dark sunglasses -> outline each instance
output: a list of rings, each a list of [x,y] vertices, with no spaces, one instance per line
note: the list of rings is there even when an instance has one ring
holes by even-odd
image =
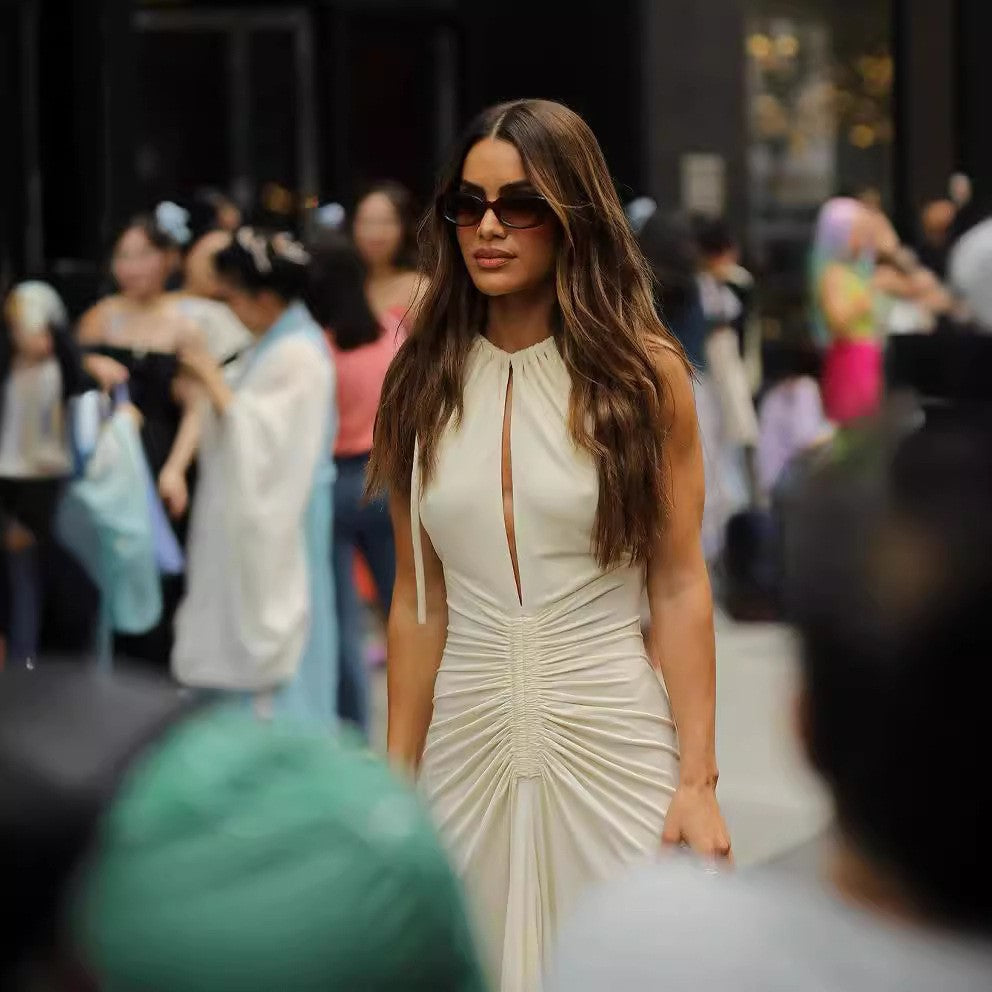
[[[534,193],[511,193],[491,201],[477,195],[461,191],[452,191],[441,198],[441,212],[446,220],[458,227],[478,226],[491,208],[501,225],[515,229],[537,228],[547,221],[551,214],[550,205],[544,197]]]

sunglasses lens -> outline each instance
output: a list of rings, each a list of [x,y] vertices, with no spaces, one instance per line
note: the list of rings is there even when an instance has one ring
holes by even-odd
[[[500,220],[507,226],[517,228],[524,228],[540,226],[548,218],[548,202],[542,198],[533,196],[509,196],[501,199]]]
[[[484,213],[484,204],[480,199],[469,194],[454,192],[445,197],[444,204],[444,215],[447,220],[457,226],[466,226],[477,225],[481,220]]]

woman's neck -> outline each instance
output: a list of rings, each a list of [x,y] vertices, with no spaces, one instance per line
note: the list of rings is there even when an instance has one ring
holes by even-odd
[[[279,322],[285,315],[292,305],[291,302],[277,306],[273,306],[265,316],[265,330],[257,332],[252,332],[254,337],[261,338],[268,334]]]
[[[553,285],[548,284],[534,291],[489,298],[486,328],[486,337],[497,347],[507,352],[519,351],[532,346],[550,337],[553,332],[552,317],[555,300],[555,291]]]
[[[143,311],[147,311],[152,309],[159,304],[165,295],[164,290],[145,296],[130,296],[124,295],[122,298],[128,306],[135,310]]]
[[[397,266],[390,262],[384,263],[377,263],[370,266],[368,270],[368,281],[370,284],[390,279],[399,274],[400,270]]]

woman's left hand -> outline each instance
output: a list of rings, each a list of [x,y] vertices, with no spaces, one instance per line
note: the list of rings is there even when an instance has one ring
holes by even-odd
[[[711,785],[697,787],[679,786],[670,804],[662,837],[663,843],[671,846],[686,845],[697,855],[704,858],[724,860],[732,863],[733,859],[729,834],[716,798],[715,790]]]

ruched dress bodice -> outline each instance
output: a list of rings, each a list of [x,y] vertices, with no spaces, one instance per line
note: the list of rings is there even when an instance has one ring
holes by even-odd
[[[412,510],[442,562],[448,606],[448,638],[435,686],[434,708],[420,781],[466,886],[497,985],[504,992],[539,992],[544,955],[559,924],[587,888],[658,845],[667,808],[677,780],[677,741],[665,688],[648,662],[640,627],[644,568],[625,566],[603,571],[591,547],[600,484],[594,458],[574,444],[568,431],[570,376],[553,339],[508,355],[480,336],[468,357],[464,380],[464,413],[444,433],[431,479],[422,489],[415,469]],[[518,595],[504,511],[502,464],[504,415],[511,378],[509,421],[513,524],[520,590]]]

